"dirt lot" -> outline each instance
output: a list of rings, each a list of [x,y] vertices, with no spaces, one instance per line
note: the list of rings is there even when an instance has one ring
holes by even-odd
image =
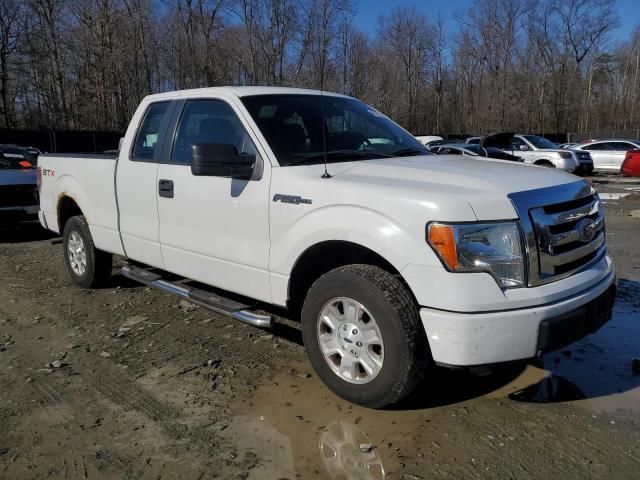
[[[0,235],[0,479],[48,478],[241,479],[324,478],[328,479],[535,478],[640,478],[640,371],[632,369],[632,359],[640,356],[640,184],[611,177],[594,178],[606,201],[608,242],[621,280],[614,318],[601,331],[564,350],[526,364],[505,366],[489,374],[436,370],[413,397],[392,411],[371,411],[342,402],[321,385],[306,360],[298,332],[287,318],[273,331],[262,331],[233,321],[114,275],[111,287],[87,292],[72,285],[62,263],[62,248],[36,227]]]

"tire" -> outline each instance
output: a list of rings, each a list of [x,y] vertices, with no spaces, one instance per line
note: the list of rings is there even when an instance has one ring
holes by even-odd
[[[112,255],[97,249],[94,244],[89,228],[84,216],[74,216],[68,220],[64,228],[63,238],[64,256],[65,264],[70,275],[74,282],[84,288],[95,288],[106,284],[111,277],[112,263]],[[71,252],[75,250],[76,256]]]
[[[418,307],[408,289],[395,277],[381,268],[369,265],[356,264],[337,268],[320,277],[310,288],[302,308],[302,332],[304,344],[314,370],[323,382],[337,395],[353,403],[373,408],[382,408],[396,403],[411,393],[422,378],[427,367],[432,363],[429,348],[419,315]],[[344,361],[346,366],[355,361],[357,365],[355,371],[340,373]],[[378,337],[370,332],[377,327],[381,342],[364,340]],[[365,363],[378,366],[370,372],[364,368]],[[353,303],[361,305],[361,310],[351,308]],[[349,332],[357,332],[362,336],[355,335],[348,339]],[[328,339],[321,348],[321,337]],[[330,357],[323,352],[337,351]],[[346,311],[362,313],[348,315]],[[335,328],[328,327],[327,321],[333,324]],[[342,302],[342,317],[340,308]]]

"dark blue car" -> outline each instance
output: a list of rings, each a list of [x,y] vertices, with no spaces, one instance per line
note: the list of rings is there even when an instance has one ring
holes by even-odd
[[[11,145],[0,145],[0,227],[13,226],[21,222],[37,220],[37,215],[39,208],[36,167],[35,169],[36,159],[33,154],[19,147]]]

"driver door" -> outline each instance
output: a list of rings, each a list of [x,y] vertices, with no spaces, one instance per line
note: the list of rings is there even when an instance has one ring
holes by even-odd
[[[263,168],[263,157],[258,151],[242,119],[230,104],[220,98],[191,99],[183,103],[181,113],[175,117],[173,144],[165,163],[160,164],[158,170],[158,189],[159,235],[162,254],[166,270],[200,282],[264,301],[270,301],[268,266],[269,248],[269,200],[270,168]],[[209,175],[192,175],[191,158],[194,145],[221,145],[235,148],[237,153],[256,154],[255,172],[251,180]]]
[[[511,152],[506,152],[523,158],[526,164],[532,164],[535,160],[536,154],[526,142],[522,139],[518,137],[514,137],[511,141]]]

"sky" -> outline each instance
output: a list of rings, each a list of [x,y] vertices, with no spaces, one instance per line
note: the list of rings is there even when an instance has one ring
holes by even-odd
[[[434,18],[440,13],[445,21],[448,31],[453,32],[457,27],[456,22],[453,17],[456,12],[464,13],[474,0],[358,0],[358,12],[354,23],[365,32],[374,33],[376,29],[379,16],[389,11],[396,6],[414,6],[430,18]],[[623,41],[629,38],[634,27],[640,20],[640,0],[616,0],[618,14],[620,21],[620,25],[612,34],[612,41]]]

